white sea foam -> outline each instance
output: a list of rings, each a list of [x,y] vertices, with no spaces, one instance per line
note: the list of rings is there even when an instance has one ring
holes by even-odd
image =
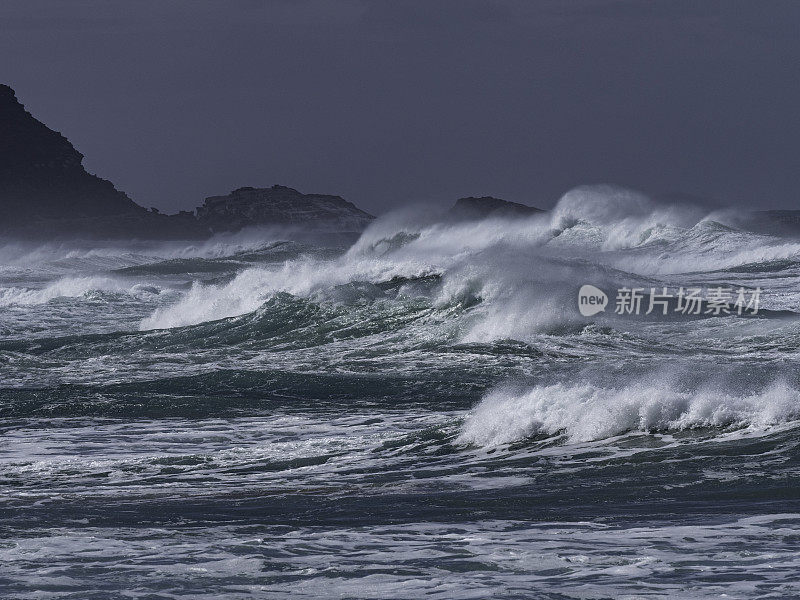
[[[230,283],[206,285],[196,284],[173,306],[159,308],[141,323],[142,329],[167,328],[240,315],[255,310],[274,293],[284,292],[307,297],[329,288],[353,282],[380,282],[396,277],[410,278],[435,273],[443,277],[437,295],[431,299],[440,306],[469,295],[481,300],[480,319],[473,318],[464,331],[464,341],[485,341],[507,337],[523,339],[529,334],[543,331],[576,318],[569,295],[583,283],[623,282],[691,271],[713,271],[751,263],[800,257],[800,244],[772,237],[735,230],[707,219],[707,211],[697,207],[660,204],[636,192],[608,186],[588,186],[569,191],[551,212],[524,218],[489,218],[477,221],[425,223],[429,215],[421,216],[409,211],[388,215],[373,223],[348,252],[330,261],[303,256],[271,269],[258,267],[239,273]]]
[[[57,280],[42,288],[14,287],[0,288],[0,306],[43,304],[55,299],[64,297],[75,298],[89,295],[94,292],[125,293],[139,295],[156,294],[160,293],[160,288],[152,285],[137,284],[133,285],[123,280],[102,276],[91,276],[89,277],[65,277]]]
[[[637,246],[648,240],[653,231],[676,230],[690,228],[701,220],[708,211],[698,207],[689,205],[657,203],[641,193],[620,187],[607,185],[579,186],[566,193],[552,210],[551,225],[556,231],[563,231],[580,225],[577,230],[583,232],[584,242],[596,242],[603,251]],[[574,243],[580,241],[579,236],[569,236]]]
[[[173,259],[204,258],[221,258],[265,248],[286,239],[283,231],[259,229],[242,231],[237,233],[222,233],[202,241],[176,241],[148,242],[119,240],[111,241],[70,241],[41,243],[21,241],[0,244],[0,267],[18,272],[30,272],[59,274],[64,272],[89,274],[104,270],[109,270]]]
[[[745,427],[758,429],[800,418],[800,391],[780,380],[758,391],[747,394],[720,389],[710,383],[691,391],[678,390],[669,378],[648,377],[641,380],[614,387],[603,386],[586,381],[533,386],[527,389],[500,387],[489,393],[465,420],[459,438],[459,442],[484,446],[502,445],[537,435],[565,434],[571,442],[583,442],[607,438],[631,431],[678,430],[712,427]]]

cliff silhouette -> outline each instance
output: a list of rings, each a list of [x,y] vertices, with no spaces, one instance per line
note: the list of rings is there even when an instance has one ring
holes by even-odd
[[[305,194],[284,186],[268,188],[241,188],[226,196],[212,196],[194,213],[188,210],[170,216],[142,207],[108,181],[86,171],[82,164],[83,156],[65,137],[34,118],[19,101],[12,87],[0,84],[0,235],[13,238],[55,239],[74,238],[147,239],[202,239],[221,231],[235,231],[247,227],[291,225],[326,231],[360,232],[374,217],[337,196]]]

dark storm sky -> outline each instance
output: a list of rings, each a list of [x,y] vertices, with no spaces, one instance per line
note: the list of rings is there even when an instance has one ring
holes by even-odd
[[[20,100],[42,121],[65,134],[85,156],[87,169],[111,180],[141,204],[170,210],[195,207],[206,197],[246,185],[286,184],[304,191],[340,194],[376,214],[407,202],[449,203],[459,196],[489,194],[546,207],[575,184],[610,182],[654,192],[680,191],[747,207],[800,207],[800,2],[632,1],[621,0],[495,1],[240,0],[215,2],[4,0],[0,6],[0,79],[14,87]]]

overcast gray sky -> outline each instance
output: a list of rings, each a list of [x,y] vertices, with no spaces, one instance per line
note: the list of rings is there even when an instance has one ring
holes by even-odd
[[[494,1],[267,0],[187,1],[4,0],[0,5],[0,77],[38,119],[66,135],[83,154],[87,169],[109,179],[143,205],[171,210],[195,207],[206,197],[244,186],[290,185],[302,191],[340,194],[375,214],[408,202],[431,201],[446,204],[463,195],[493,195],[548,208],[571,186],[605,181],[653,192],[680,191],[746,207],[800,207],[800,2],[685,0],[654,2],[620,0]]]

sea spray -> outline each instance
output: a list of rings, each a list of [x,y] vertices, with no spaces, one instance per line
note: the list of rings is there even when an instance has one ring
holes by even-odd
[[[569,442],[583,442],[603,439],[634,431],[647,432],[710,428],[762,428],[800,418],[800,390],[779,379],[753,393],[743,393],[706,383],[694,389],[682,390],[675,385],[674,378],[645,377],[616,387],[608,387],[580,379],[547,385],[537,385],[527,388],[502,386],[490,391],[465,420],[458,439],[462,443],[483,446],[503,445],[537,435],[553,436],[564,434]]]

